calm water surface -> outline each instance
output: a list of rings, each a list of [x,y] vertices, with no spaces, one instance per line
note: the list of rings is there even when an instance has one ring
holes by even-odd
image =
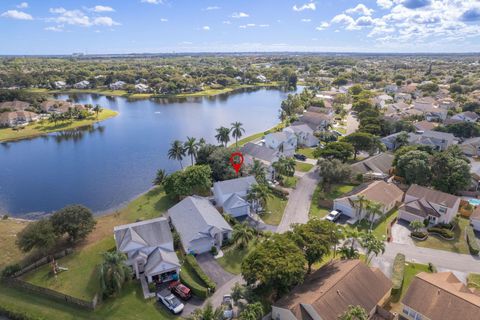
[[[231,122],[238,121],[243,123],[247,135],[266,130],[278,123],[278,112],[281,102],[288,93],[273,89],[254,90],[212,97],[166,100],[146,100],[132,101],[118,97],[114,98],[89,94],[75,95],[59,95],[59,99],[72,99],[76,102],[97,104],[121,112],[118,116],[95,125],[86,130],[57,133],[29,140],[0,144],[0,212],[16,216],[31,217],[53,211],[69,204],[83,204],[97,213],[106,212],[122,205],[150,188],[157,169],[163,168],[170,172],[179,169],[179,163],[168,159],[167,154],[170,144],[174,139],[186,140],[186,136],[203,137],[210,142],[215,142],[215,129],[223,125],[229,127]],[[190,159],[184,159],[184,164],[188,164]]]

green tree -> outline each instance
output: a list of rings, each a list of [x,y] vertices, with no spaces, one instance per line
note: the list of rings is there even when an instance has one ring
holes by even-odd
[[[262,304],[259,302],[254,302],[256,303],[251,303],[247,305],[246,306],[239,314],[239,319],[242,320],[260,320],[264,317],[264,312]]]
[[[281,157],[280,159],[272,164],[272,166],[278,174],[291,177],[294,175],[295,171],[296,162],[293,158],[289,158]]]
[[[406,183],[409,184],[429,185],[431,180],[430,159],[430,155],[426,152],[417,150],[413,150],[406,153],[398,158],[396,169],[396,174],[399,176],[404,178]]]
[[[370,262],[373,257],[385,252],[385,244],[383,240],[377,239],[375,235],[373,233],[369,232],[365,234],[360,238],[360,244],[366,251],[366,260],[367,264],[370,263]]]
[[[267,204],[268,198],[270,198],[272,195],[271,191],[267,185],[263,184],[253,184],[250,188],[247,193],[247,200],[251,202],[256,211],[260,206],[264,208],[265,208]]]
[[[461,190],[463,190],[471,184],[470,163],[463,158],[456,156],[455,151],[446,151],[435,154],[432,158],[431,163],[432,180],[431,181],[432,185],[438,190],[448,193],[454,194]]]
[[[354,306],[350,305],[346,311],[337,319],[342,320],[368,320],[369,318],[368,314],[363,307],[359,306]]]
[[[241,249],[243,249],[247,247],[250,242],[254,239],[255,235],[255,229],[254,229],[246,222],[242,222],[244,223],[234,225],[233,229],[232,238],[235,244]]]
[[[264,164],[260,161],[256,159],[254,159],[254,161],[251,167],[250,168],[249,173],[254,176],[257,182],[261,184],[265,184],[267,180],[266,177],[266,168]]]
[[[223,311],[224,311],[223,307],[213,308],[212,304],[208,301],[206,305],[202,310],[202,308],[198,308],[186,319],[195,320],[223,320]]]
[[[369,230],[373,230],[373,226],[376,216],[380,216],[383,215],[382,206],[380,203],[375,203],[377,202],[370,201],[367,205],[366,210],[369,214],[370,218],[370,225]]]
[[[199,148],[199,144],[194,137],[187,137],[187,141],[184,144],[184,149],[187,155],[189,155],[191,158],[191,165],[193,165],[195,160],[196,160],[197,153]]]
[[[398,134],[395,139],[395,149],[405,146],[409,144],[409,136],[407,132],[402,132]]]
[[[186,154],[185,148],[181,141],[177,140],[176,140],[174,141],[173,141],[169,150],[168,151],[168,157],[169,159],[178,160],[182,170],[183,166],[182,161]]]
[[[347,165],[336,159],[330,160],[320,158],[318,161],[319,173],[322,178],[322,182],[324,189],[328,192],[333,184],[339,183],[347,180],[351,175],[351,168]]]
[[[154,180],[153,183],[156,186],[162,185],[166,177],[168,176],[165,170],[163,169],[158,169]]]
[[[175,172],[165,178],[163,185],[166,193],[171,196],[178,198],[195,194],[207,194],[209,191],[212,184],[211,177],[212,172],[208,165],[194,165],[188,167],[184,170]]]
[[[353,155],[354,151],[353,146],[349,143],[345,142],[330,142],[323,148],[318,147],[314,150],[313,154],[315,158],[337,159],[343,161],[341,162],[345,162]]]
[[[45,251],[51,248],[55,243],[57,239],[52,223],[47,219],[43,219],[29,223],[24,229],[17,234],[17,238],[16,243],[19,248],[24,252],[28,252],[35,248]]]
[[[227,147],[227,145],[230,140],[230,129],[222,126],[222,127],[216,129],[217,134],[215,136],[218,142],[224,145],[224,147]]]
[[[372,103],[369,102],[371,101],[365,100],[360,100],[352,104],[352,110],[356,111],[356,112],[360,113],[364,111],[374,109],[374,107]]]
[[[361,132],[357,132],[351,134],[347,136],[342,139],[343,142],[349,143],[353,146],[354,150],[354,160],[356,160],[356,156],[360,151],[364,151],[372,154],[382,149],[381,143],[378,138],[373,135],[369,133]]]
[[[53,226],[55,233],[59,236],[67,235],[70,242],[75,242],[79,240],[85,239],[88,234],[95,228],[96,222],[90,209],[80,205],[70,205],[54,213],[50,218],[50,220]]]
[[[92,110],[96,113],[96,117],[98,120],[99,113],[101,113],[103,109],[100,105],[96,104],[95,107],[94,106]]]
[[[255,247],[247,256],[243,261],[241,268],[243,277],[249,286],[258,282],[258,285],[273,291],[276,296],[279,296],[286,292],[292,287],[302,282],[305,275],[305,269],[306,261],[302,252],[295,243],[283,235],[277,234],[259,243]]]
[[[409,225],[411,229],[415,232],[417,232],[425,227],[424,222],[421,220],[412,220]]]
[[[242,137],[243,133],[245,133],[245,129],[241,126],[243,126],[243,124],[239,122],[235,122],[231,124],[232,126],[230,130],[231,130],[232,135],[235,139],[236,147],[238,147],[238,139]]]
[[[103,254],[104,260],[100,267],[100,282],[103,295],[107,297],[120,293],[121,289],[126,281],[130,278],[131,269],[125,264],[126,258],[124,254],[116,252],[107,252]]]

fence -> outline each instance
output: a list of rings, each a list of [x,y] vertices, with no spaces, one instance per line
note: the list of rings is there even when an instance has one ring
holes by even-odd
[[[97,305],[100,302],[97,294],[92,300],[88,301],[73,297],[50,289],[38,286],[32,284],[19,279],[13,278],[8,278],[3,280],[3,283],[6,285],[28,291],[35,294],[39,294],[73,306],[78,307],[89,310],[94,310]]]
[[[45,257],[44,257],[25,267],[20,270],[13,275],[14,278],[18,278],[24,274],[36,269],[52,261],[52,257],[55,259],[59,259],[68,255],[72,253],[74,249],[68,248],[52,255]]]

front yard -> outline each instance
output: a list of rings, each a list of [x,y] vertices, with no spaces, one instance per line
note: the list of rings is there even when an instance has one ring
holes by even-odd
[[[265,213],[261,214],[260,218],[267,224],[274,225],[278,225],[282,219],[285,208],[288,201],[279,197],[275,195],[268,198]]]
[[[314,166],[314,165],[307,163],[297,161],[295,167],[295,171],[306,172],[310,171]]]
[[[312,197],[312,200],[309,213],[309,218],[322,218],[326,216],[332,209],[320,205],[319,201],[324,200],[328,200],[332,201],[337,198],[353,190],[357,185],[349,184],[344,184],[340,185],[334,185],[328,193],[324,193],[322,190],[322,186],[320,185],[317,186]]]
[[[296,153],[301,154],[311,159],[315,159],[313,153],[316,148],[301,148],[297,150]]]
[[[241,273],[241,264],[243,260],[253,249],[255,245],[252,240],[247,247],[242,249],[239,248],[234,245],[229,248],[223,250],[224,256],[218,259],[217,261],[223,269],[232,274],[237,275]]]
[[[469,225],[469,220],[465,218],[459,217],[459,225],[454,230],[455,239],[450,241],[444,239],[432,234],[429,234],[428,239],[424,241],[418,241],[414,240],[416,246],[429,248],[448,251],[456,253],[466,254],[470,254],[469,248],[466,240],[465,231],[465,226]]]

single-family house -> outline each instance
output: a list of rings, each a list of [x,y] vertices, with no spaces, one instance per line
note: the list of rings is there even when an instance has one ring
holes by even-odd
[[[440,108],[434,106],[433,104],[420,102],[415,101],[414,105],[414,109],[421,111],[424,115],[426,120],[429,121],[435,121],[442,122],[447,118],[448,112],[447,110]]]
[[[272,164],[280,159],[281,155],[278,151],[269,148],[263,145],[253,143],[249,142],[242,147],[241,151],[244,157],[244,164],[247,166],[252,166],[255,160],[260,161],[266,168],[266,176],[267,180],[273,180],[275,176],[275,170],[272,165]]]
[[[471,138],[466,140],[461,144],[459,145],[465,155],[470,156],[480,156],[480,137],[474,137],[476,138]]]
[[[455,109],[458,105],[456,101],[449,97],[445,98],[443,98],[438,100],[438,104],[439,108],[446,109],[446,110]]]
[[[407,102],[412,100],[412,95],[408,93],[397,92],[396,94],[395,92],[394,101],[397,102]]]
[[[325,105],[325,107],[310,106],[307,110],[307,112],[310,112],[321,113],[330,115],[334,113],[334,111],[335,110],[331,109],[331,106]]]
[[[161,217],[153,219],[124,225],[114,227],[114,235],[117,251],[127,254],[127,258],[126,265],[131,266],[136,279],[146,278],[148,282],[155,282],[160,283],[178,279],[180,268],[180,263],[174,249],[173,239],[168,221],[166,218]]]
[[[317,131],[325,131],[332,122],[333,120],[333,116],[334,115],[330,114],[315,112],[310,112],[308,111],[303,113],[303,115],[298,119],[300,120],[294,123],[295,124],[302,123],[306,124],[312,128],[312,130]]]
[[[257,76],[256,79],[258,82],[262,82],[263,83],[267,82],[267,78],[263,75],[261,74]]]
[[[295,124],[297,125],[292,125],[284,129],[283,131],[287,131],[292,133],[296,135],[297,137],[297,144],[303,146],[308,147],[312,147],[317,146],[319,142],[318,138],[314,136],[314,131],[312,128],[305,124]]]
[[[53,88],[56,89],[62,89],[66,88],[67,85],[65,81],[57,81],[53,82]]]
[[[29,108],[31,106],[29,102],[19,101],[20,100],[16,100],[12,101],[8,101],[0,103],[0,112],[2,112],[4,110],[12,112],[15,111],[24,111]]]
[[[480,232],[480,206],[477,206],[474,210],[470,217],[470,223],[475,231],[476,231]]]
[[[223,242],[232,237],[232,228],[212,204],[207,199],[196,196],[189,196],[168,210],[168,214],[174,227],[180,236],[182,245],[186,253],[199,254],[210,251],[213,246],[221,247]]]
[[[390,295],[392,283],[378,268],[370,268],[359,260],[338,260],[328,264],[308,275],[304,282],[296,287],[290,292],[272,305],[271,320],[337,320],[351,306],[361,306],[368,314],[370,320],[378,313],[389,313],[382,308],[386,303]]]
[[[423,121],[414,122],[413,124],[415,128],[417,133],[423,133],[426,131],[431,131],[438,126],[438,124],[434,122],[431,122],[423,120]]]
[[[265,145],[269,148],[279,152],[282,155],[286,157],[292,157],[294,154],[297,147],[297,137],[294,133],[287,131],[283,131],[281,132],[276,132],[268,134],[264,137]]]
[[[89,87],[90,86],[90,82],[86,80],[84,80],[74,84],[73,87],[76,89],[85,89]]]
[[[124,81],[117,81],[115,82],[110,84],[109,87],[112,90],[119,90],[123,89],[126,84]]]
[[[399,208],[398,218],[410,222],[416,220],[428,220],[430,224],[449,223],[457,215],[461,198],[457,196],[414,184],[409,187],[406,193],[403,203]]]
[[[388,104],[393,103],[394,98],[393,100],[392,96],[386,94],[382,94],[374,98],[374,105],[382,109]]]
[[[374,179],[374,180],[387,178],[391,175],[391,171],[392,165],[394,158],[394,154],[384,152],[377,155],[368,158],[351,165],[351,169],[354,176],[360,174],[364,177],[368,179]]]
[[[252,185],[257,184],[257,182],[253,176],[247,176],[234,179],[217,182],[213,184],[213,192],[217,208],[218,207],[222,207],[224,212],[236,218],[250,215],[250,204],[247,200],[247,195]]]
[[[457,120],[461,122],[468,122],[473,123],[477,122],[480,117],[477,114],[477,113],[471,111],[467,111],[465,112],[459,113],[452,116],[450,119]]]
[[[441,151],[445,150],[449,147],[457,142],[453,134],[443,132],[428,130],[427,131],[415,133],[408,133],[408,145],[423,145],[431,147],[432,149]],[[385,146],[389,150],[395,150],[398,146],[398,136],[403,132],[399,132],[382,138],[380,140]]]
[[[141,83],[139,83],[135,85],[135,92],[140,93],[146,93],[151,91],[151,89],[148,85]]]
[[[386,85],[384,91],[388,94],[393,94],[397,92],[399,88],[398,87],[396,84],[388,84],[390,85]]]
[[[40,104],[40,108],[43,112],[48,113],[55,113],[59,114],[67,112],[69,109],[73,108],[73,107],[72,103],[67,101],[61,100],[46,100]]]
[[[380,204],[382,213],[384,214],[391,210],[401,203],[403,196],[403,191],[398,188],[395,184],[386,182],[382,180],[375,181],[355,189],[350,193],[340,198],[334,199],[333,209],[342,211],[343,214],[351,218],[348,223],[355,223],[356,221],[364,219],[368,214],[364,204],[358,199],[363,199]],[[375,220],[379,218],[379,216],[375,216]]]
[[[6,112],[0,113],[0,126],[7,127],[12,127],[24,125],[36,121],[40,119],[39,115],[35,113],[27,111],[16,111],[12,112]]]
[[[402,300],[401,318],[411,320],[478,320],[480,316],[480,294],[474,289],[470,289],[464,284],[451,272],[445,272],[433,273],[421,272],[415,276]]]

